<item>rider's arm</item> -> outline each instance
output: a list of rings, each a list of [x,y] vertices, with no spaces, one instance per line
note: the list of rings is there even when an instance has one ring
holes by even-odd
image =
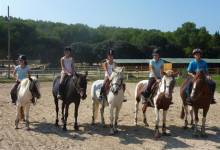
[[[63,56],[60,60],[61,68],[64,72],[65,74],[66,72],[64,65],[64,59]]]
[[[18,78],[16,72],[16,66],[13,72],[13,77],[14,77],[17,82],[18,80]]]

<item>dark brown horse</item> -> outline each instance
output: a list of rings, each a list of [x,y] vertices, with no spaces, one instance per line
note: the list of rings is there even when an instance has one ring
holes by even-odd
[[[87,83],[87,71],[84,76],[84,74],[78,74],[74,77],[69,77],[67,80],[64,91],[64,97],[62,101],[62,117],[61,119],[63,123],[63,130],[67,130],[66,126],[67,122],[68,112],[69,106],[72,102],[75,103],[75,112],[74,116],[75,118],[74,129],[77,130],[78,130],[78,125],[77,121],[78,115],[78,110],[80,102],[80,99],[84,99],[88,96],[86,95]],[[57,76],[53,82],[53,87],[52,91],[56,108],[56,120],[55,125],[58,126],[58,115],[59,109],[57,96],[59,88],[60,80],[60,76]]]
[[[203,109],[203,114],[201,132],[201,136],[206,136],[205,130],[205,126],[206,118],[208,112],[212,99],[212,94],[208,81],[204,72],[198,72],[195,76],[195,78],[191,81],[193,82],[192,91],[190,95],[190,96],[192,100],[192,109],[194,113],[195,117],[195,121],[194,134],[196,136],[198,136],[198,129],[197,127],[199,119],[198,116],[198,111],[199,109]],[[183,103],[181,115],[182,120],[183,119],[185,119],[185,123],[184,128],[187,128],[188,122],[187,120],[188,108],[186,101],[187,96],[186,95],[185,89],[187,85],[190,81],[191,83],[190,79],[187,79],[182,85],[180,89],[180,95],[182,99]],[[193,124],[193,117],[191,120],[191,124]],[[194,116],[192,115],[191,115],[192,117]]]

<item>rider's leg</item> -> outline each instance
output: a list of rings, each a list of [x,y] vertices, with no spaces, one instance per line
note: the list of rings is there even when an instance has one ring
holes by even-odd
[[[101,87],[99,99],[102,100],[105,96],[106,98],[106,89],[105,89],[108,83],[109,83],[109,79],[106,77],[105,77],[102,87]]]
[[[146,90],[141,93],[145,98],[149,98],[149,97],[151,93],[151,89],[153,85],[156,81],[154,77],[150,77],[152,78],[149,78],[148,83],[146,89]],[[143,103],[144,103],[144,102],[143,101]]]
[[[186,88],[186,93],[187,97],[186,100],[187,104],[191,105],[192,104],[191,97],[191,93],[193,85],[193,82],[191,81],[190,80]]]
[[[16,82],[11,90],[10,94],[11,96],[12,103],[14,103],[15,104],[17,99],[17,95],[18,87],[20,83],[21,82],[16,81]]]
[[[65,73],[61,73],[60,82],[58,93],[57,97],[58,99],[62,99],[63,98],[63,94],[64,82],[66,75]]]

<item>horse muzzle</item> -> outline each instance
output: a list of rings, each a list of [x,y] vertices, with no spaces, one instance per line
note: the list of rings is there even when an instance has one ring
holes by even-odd
[[[83,100],[87,98],[87,94],[85,92],[81,91],[80,94],[81,99],[83,99]]]

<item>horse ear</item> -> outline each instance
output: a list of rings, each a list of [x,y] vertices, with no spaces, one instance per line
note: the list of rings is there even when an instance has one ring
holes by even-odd
[[[163,70],[162,75],[166,75],[165,76],[168,74],[164,71]]]
[[[38,77],[38,73],[36,76],[37,80],[39,76]]]
[[[30,76],[28,77],[30,81],[32,81],[34,80],[30,77],[32,76]]]

